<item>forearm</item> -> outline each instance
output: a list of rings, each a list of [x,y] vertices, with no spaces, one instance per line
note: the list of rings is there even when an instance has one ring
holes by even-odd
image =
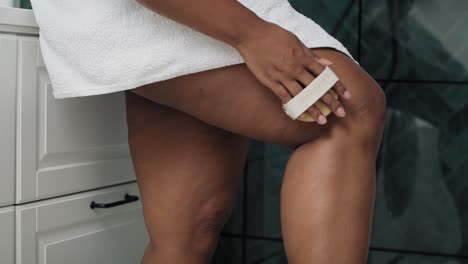
[[[226,43],[236,48],[255,31],[255,29],[265,26],[267,22],[259,17],[249,9],[244,6],[236,0],[141,0],[136,0],[151,10],[159,14],[192,28],[193,29]]]

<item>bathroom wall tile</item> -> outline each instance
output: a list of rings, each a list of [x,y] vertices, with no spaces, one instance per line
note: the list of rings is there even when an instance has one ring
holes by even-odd
[[[371,243],[372,247],[450,254],[468,255],[468,212],[467,208],[468,194],[468,155],[468,89],[468,85],[420,84],[399,84],[391,83],[386,85],[382,84],[387,96],[387,111],[385,129],[377,162],[377,191],[374,212],[372,239]]]
[[[252,235],[272,237],[281,237],[280,213],[280,191],[285,167],[289,156],[285,155],[282,156],[249,162],[247,175],[248,185],[248,192],[247,217],[247,234]]]
[[[466,31],[468,24],[468,2],[464,0],[432,1],[401,1],[363,0],[363,20],[361,44],[362,54],[361,60],[362,66],[376,79],[430,80],[457,81],[468,81],[468,35]]]
[[[357,36],[358,18],[358,2],[354,0],[336,1],[317,0],[313,1],[307,0],[289,0],[292,6],[299,12],[310,18],[322,27],[326,31],[342,43],[357,60],[358,34]]]
[[[262,159],[280,156],[286,155],[290,155],[292,152],[292,150],[285,146],[277,144],[270,143],[268,142],[263,142],[254,140],[250,140],[250,147],[248,155],[248,160]]]
[[[468,264],[468,260],[465,258],[460,258],[440,256],[431,256],[412,254],[407,254],[396,252],[385,252],[370,250],[367,264]],[[261,240],[247,240],[247,264],[286,264],[288,263],[284,248],[284,244],[282,242]]]
[[[242,264],[242,239],[238,238],[225,237],[221,237],[219,240],[218,245],[212,259],[212,264]]]
[[[232,213],[226,224],[224,226],[221,232],[221,235],[225,234],[230,234],[241,235],[242,233],[243,227],[244,205],[243,207],[244,201],[244,183],[245,177],[242,177],[241,180],[240,186],[237,195],[235,205],[232,211]]]
[[[264,147],[265,143],[263,142],[252,139],[251,139],[249,143],[249,150],[247,160],[260,159],[264,158],[265,154],[264,151]]]
[[[460,258],[440,256],[430,256],[414,254],[408,254],[396,252],[383,252],[370,249],[367,264],[468,264],[468,260],[465,258]],[[279,241],[255,240],[247,240],[247,264],[286,264],[288,263],[284,248],[284,244]]]
[[[437,256],[430,256],[411,254],[398,253],[388,252],[370,251],[368,260],[368,264],[468,264],[468,260],[459,258],[461,259],[447,257]]]
[[[468,264],[467,258],[461,258],[442,256],[433,256],[413,254],[407,254],[398,252],[370,250],[367,264]],[[284,244],[280,241],[274,241],[255,239],[247,239],[246,250],[246,264],[286,264],[288,263],[284,248]],[[213,264],[242,264],[242,246],[241,239],[233,238],[222,238],[220,242],[213,258]]]
[[[284,146],[276,144],[269,143],[265,143],[264,148],[265,158],[274,158],[279,157],[288,156],[293,153],[292,149],[290,149]]]
[[[32,7],[30,1],[31,0],[20,0],[20,7],[26,9],[32,9]]]
[[[378,247],[456,254],[468,254],[468,249],[465,241],[468,236],[468,211],[465,204],[468,200],[468,182],[466,175],[468,168],[468,159],[466,155],[468,146],[468,85],[381,83],[387,95],[387,109],[386,126],[378,159],[377,194],[373,223],[372,245]],[[267,158],[252,160],[248,162],[248,219],[247,226],[248,234],[253,235],[281,238],[280,213],[280,190],[286,164],[290,156],[290,152],[282,151],[272,144],[266,144],[262,147],[266,153],[276,153]]]
[[[247,264],[288,264],[287,259],[285,254],[283,242],[279,241],[257,240],[248,239],[246,247],[247,247]]]

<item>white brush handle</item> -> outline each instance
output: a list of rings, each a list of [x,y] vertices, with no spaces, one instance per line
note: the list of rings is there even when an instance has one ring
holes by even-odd
[[[323,72],[321,73],[308,85],[298,94],[285,104],[282,107],[285,112],[289,116],[294,120],[307,110],[311,106],[319,100],[339,79],[335,73],[327,66]]]

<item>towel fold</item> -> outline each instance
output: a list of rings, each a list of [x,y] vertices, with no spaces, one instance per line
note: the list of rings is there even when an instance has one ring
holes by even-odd
[[[183,75],[245,62],[237,50],[231,46],[182,24],[158,14],[134,0],[30,0],[39,29],[39,42],[43,59],[51,81],[54,98],[64,98],[102,94],[132,89],[142,85]],[[239,0],[239,2],[257,14],[261,18],[279,25],[295,34],[308,47],[329,47],[337,49],[350,57],[357,63],[345,47],[311,19],[296,11],[287,0]]]

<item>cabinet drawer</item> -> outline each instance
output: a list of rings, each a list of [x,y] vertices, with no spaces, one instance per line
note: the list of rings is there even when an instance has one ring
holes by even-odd
[[[98,264],[109,263],[118,264],[139,263],[149,241],[144,222],[143,213],[140,200],[124,203],[108,208],[97,208],[91,209],[90,205],[93,201],[97,203],[111,203],[123,200],[126,193],[132,196],[141,197],[136,182],[128,184],[54,198],[23,205],[16,206],[16,240],[17,244],[16,259],[16,264],[84,264]]]
[[[16,203],[22,203],[30,201],[78,192],[130,181],[136,179],[131,160],[127,139],[127,131],[124,93],[120,92],[100,95],[60,99],[55,99],[52,94],[52,87],[41,55],[38,37],[30,36],[18,36],[18,85],[17,102],[18,106],[17,117],[17,166]]]
[[[16,57],[17,49],[17,37],[13,35],[0,34],[0,206],[9,205],[14,204],[14,167],[15,145],[15,115],[16,81],[16,75],[17,61]]]
[[[0,263],[5,264],[14,264],[14,210],[13,206],[9,207],[0,208]]]

